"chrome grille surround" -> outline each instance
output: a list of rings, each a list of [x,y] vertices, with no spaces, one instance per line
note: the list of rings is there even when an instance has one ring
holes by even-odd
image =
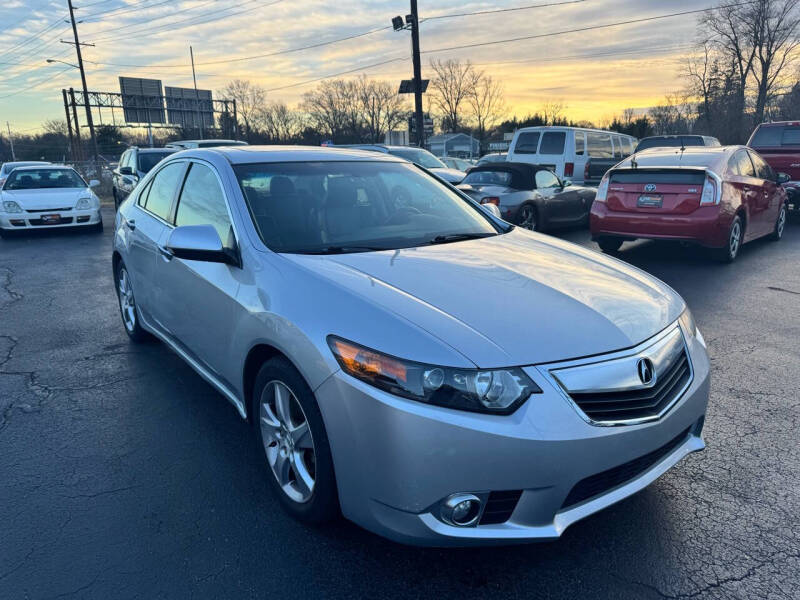
[[[677,322],[652,338],[633,348],[609,354],[538,366],[539,371],[552,382],[583,420],[592,425],[601,426],[634,425],[658,420],[671,410],[690,387],[695,377],[691,359],[682,330]],[[608,402],[625,402],[626,398],[639,392],[645,394],[650,390],[657,394],[665,390],[656,389],[663,383],[662,376],[674,377],[674,381],[666,380],[668,398],[663,398],[657,404],[663,404],[656,413],[620,419],[605,418],[594,419],[580,407],[580,399],[608,395]],[[647,384],[643,384],[639,377],[637,366],[642,358],[651,360],[657,376]],[[688,370],[688,377],[685,372],[676,374],[681,369]],[[685,360],[686,366],[678,364]]]

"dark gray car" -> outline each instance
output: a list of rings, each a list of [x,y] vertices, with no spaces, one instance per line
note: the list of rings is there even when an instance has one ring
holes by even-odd
[[[125,151],[121,157],[118,166],[112,173],[112,192],[115,208],[126,198],[144,176],[157,164],[163,159],[178,150],[178,148],[139,148],[134,146]]]
[[[595,188],[590,188],[572,185],[570,181],[562,181],[549,168],[526,163],[506,162],[481,165],[470,170],[458,188],[482,204],[495,204],[499,208],[502,219],[529,229],[538,231],[586,224],[596,192]]]

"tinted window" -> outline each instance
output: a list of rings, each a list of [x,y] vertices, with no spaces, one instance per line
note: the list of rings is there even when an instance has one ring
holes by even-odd
[[[788,127],[783,130],[782,139],[782,146],[800,146],[800,127]]]
[[[146,209],[165,220],[168,220],[173,199],[185,167],[185,163],[181,162],[176,162],[166,166],[157,173],[154,178],[149,191],[144,199]]]
[[[783,128],[779,126],[759,126],[750,145],[753,147],[774,147],[781,146],[782,140]]]
[[[487,236],[498,234],[482,210],[472,205],[437,179],[406,163],[353,161],[247,164],[233,167],[258,232],[265,244],[277,252],[300,253],[334,253],[415,247],[432,243],[433,238],[455,234]]]
[[[213,224],[223,243],[227,243],[231,228],[231,224],[224,195],[214,172],[209,167],[195,162],[191,167],[181,192],[176,215],[176,226]]]
[[[613,154],[611,142],[611,135],[607,134],[591,132],[587,132],[587,144],[589,156],[599,158],[612,158]]]
[[[421,149],[408,148],[400,150],[392,149],[389,153],[393,155],[398,156],[426,168],[446,168],[446,166],[437,158],[431,153]]]
[[[144,173],[147,173],[156,165],[172,152],[148,152],[146,153],[139,153],[138,158],[138,170]]]
[[[515,153],[526,154],[536,154],[537,152],[540,135],[540,132],[524,132],[519,134],[514,151]]]
[[[583,155],[585,151],[585,134],[582,132],[575,132],[575,155]]]
[[[736,175],[748,177],[755,177],[755,169],[746,151],[740,150],[729,160],[729,167],[734,174]]]
[[[535,175],[536,185],[537,189],[561,187],[558,179],[551,171],[545,170],[538,170]]]
[[[3,189],[12,190],[54,188],[83,188],[87,186],[81,177],[72,169],[24,169],[26,170],[15,169],[11,173],[5,183]]]
[[[751,152],[749,154],[755,168],[756,176],[762,179],[774,181],[776,178],[770,166],[758,155]]]
[[[476,170],[469,173],[462,182],[464,184],[492,184],[506,186],[511,186],[512,180],[512,174],[507,171],[498,171]]]
[[[564,149],[566,136],[566,132],[545,132],[542,137],[541,146],[539,152],[540,154],[555,155],[561,155],[564,153]]]

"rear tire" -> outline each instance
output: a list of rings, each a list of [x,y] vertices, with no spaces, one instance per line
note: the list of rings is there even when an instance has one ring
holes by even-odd
[[[788,214],[788,208],[787,203],[783,203],[781,207],[775,227],[770,237],[774,241],[779,241],[782,239],[785,228],[786,223]]]
[[[715,259],[724,263],[732,263],[737,257],[741,246],[744,233],[744,229],[741,217],[736,216],[733,221],[729,231],[729,235],[726,245],[720,248],[713,249]]]
[[[616,253],[621,247],[624,241],[618,238],[608,237],[600,237],[597,241],[598,245],[604,253],[611,254]]]
[[[313,392],[297,369],[283,356],[269,359],[260,369],[254,382],[252,413],[256,440],[266,464],[266,476],[284,509],[293,517],[303,522],[318,524],[328,522],[339,515],[339,505],[332,456],[324,423]]]

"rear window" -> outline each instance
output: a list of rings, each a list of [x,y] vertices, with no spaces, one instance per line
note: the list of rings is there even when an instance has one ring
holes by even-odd
[[[705,181],[705,174],[700,171],[665,171],[657,172],[649,171],[626,172],[612,172],[610,179],[610,183],[627,184],[691,184],[703,185]]]
[[[599,158],[613,158],[613,152],[610,134],[587,132],[587,145],[590,157]]]
[[[500,185],[510,187],[512,182],[512,176],[511,172],[505,171],[472,170],[461,183],[464,184],[489,184]]]
[[[792,127],[783,129],[782,140],[782,146],[800,146],[800,127]]]
[[[762,127],[764,126],[758,128],[750,145],[753,147],[777,147],[783,145],[783,136],[784,128],[782,127],[774,126]]]
[[[525,132],[519,134],[514,151],[515,153],[524,154],[536,154],[537,152],[540,135],[540,132]]]
[[[539,152],[540,154],[553,155],[563,155],[565,146],[566,132],[546,132],[542,137],[541,146]]]

